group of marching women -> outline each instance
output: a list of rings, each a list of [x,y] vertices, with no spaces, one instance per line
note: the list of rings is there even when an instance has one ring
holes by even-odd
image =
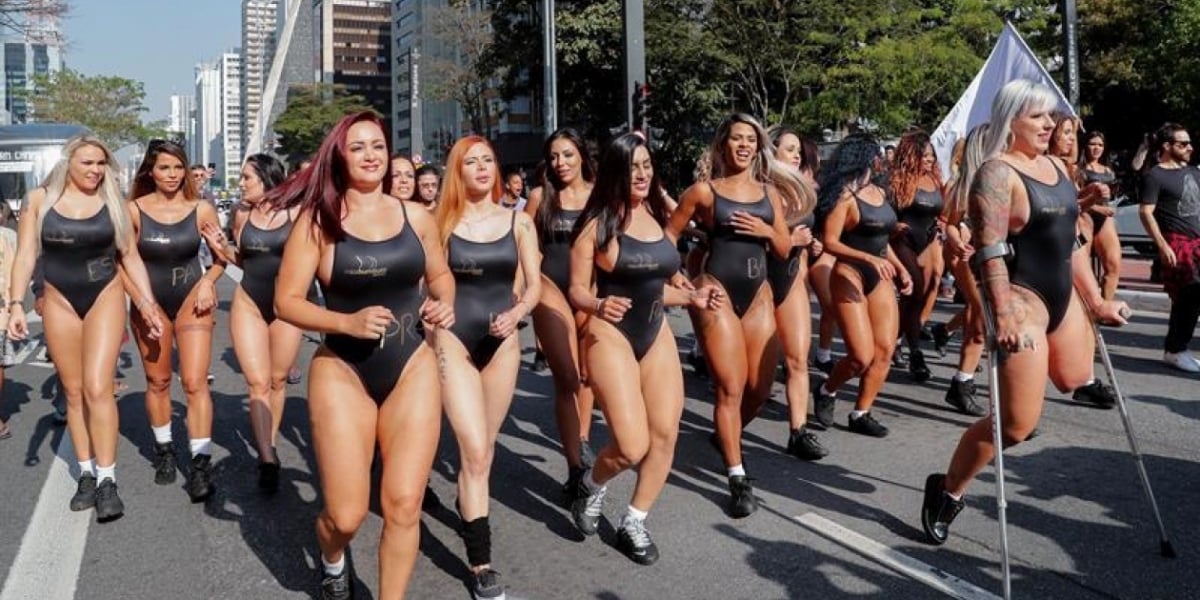
[[[251,155],[240,173],[243,196],[227,239],[211,206],[197,199],[181,148],[170,142],[151,144],[127,198],[119,196],[111,153],[95,138],[75,138],[48,180],[26,202],[10,289],[10,337],[28,335],[22,301],[38,260],[45,275],[45,338],[66,392],[69,431],[81,469],[72,510],[94,509],[102,522],[123,514],[115,477],[117,422],[112,376],[128,306],[147,377],[146,407],[155,440],[154,480],[170,484],[179,469],[171,433],[172,348],[178,349],[190,451],[185,490],[198,503],[210,495],[212,404],[207,383],[218,278],[229,264],[244,271],[229,308],[234,349],[248,388],[250,421],[259,459],[258,485],[269,493],[281,484],[276,444],[288,376],[305,330],[324,334],[309,369],[307,400],[324,504],[316,523],[322,566],[322,598],[349,598],[353,579],[344,552],[369,511],[372,463],[378,447],[381,466],[380,596],[402,597],[417,558],[420,514],[445,414],[459,449],[456,511],[477,598],[503,598],[505,589],[492,565],[489,480],[497,437],[514,395],[521,351],[515,331],[528,315],[553,377],[555,413],[568,473],[565,488],[575,526],[586,536],[597,533],[609,481],[636,466],[636,486],[617,529],[617,547],[637,564],[652,564],[659,552],[644,524],[671,471],[684,401],[683,373],[665,309],[686,306],[715,391],[713,443],[727,467],[730,515],[748,517],[758,502],[742,459],[741,434],[768,400],[781,358],[787,371],[788,453],[809,461],[828,454],[813,432],[833,427],[836,392],[851,378],[861,379],[848,430],[880,438],[889,432],[871,413],[900,337],[909,347],[909,372],[920,382],[931,375],[918,346],[943,270],[952,270],[968,302],[960,322],[966,340],[950,402],[965,412],[985,416],[970,382],[981,353],[984,301],[995,315],[1005,440],[1015,444],[1027,438],[1039,418],[1046,375],[1063,391],[1099,386],[1091,372],[1091,335],[1085,310],[1108,322],[1123,322],[1123,305],[1105,299],[1076,247],[1078,206],[1103,201],[1104,183],[1077,184],[1047,151],[1053,95],[1022,81],[1001,90],[990,126],[971,132],[950,183],[942,182],[928,137],[918,132],[903,136],[891,165],[883,165],[878,142],[862,133],[847,137],[822,166],[813,143],[782,127],[769,133],[750,116],[733,114],[720,124],[696,182],[675,201],[662,189],[646,138],[628,133],[608,142],[594,162],[584,141],[570,128],[554,132],[544,144],[541,182],[522,209],[504,204],[498,157],[486,139],[468,136],[453,144],[437,201],[417,202],[415,164],[389,152],[388,133],[374,113],[349,114],[332,129],[308,165],[287,177],[274,157]],[[930,476],[921,515],[931,539],[943,543],[968,483],[992,456],[988,417],[966,431],[946,474]],[[816,362],[829,376],[809,391],[810,288],[822,307]],[[611,441],[594,453],[589,441],[594,403],[603,411]],[[830,350],[835,326],[845,341],[846,355],[834,364]],[[197,255],[201,242],[212,250],[214,266],[202,270]],[[677,240],[695,241],[681,258]]]

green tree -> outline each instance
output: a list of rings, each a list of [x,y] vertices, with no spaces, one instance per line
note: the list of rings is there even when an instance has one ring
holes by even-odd
[[[141,82],[115,76],[89,76],[67,68],[45,75],[33,75],[31,89],[18,91],[26,98],[31,110],[31,120],[37,122],[54,122],[80,124],[87,127],[114,149],[132,142],[152,137],[161,131],[142,124],[142,114],[148,110],[144,103],[145,93]]]
[[[0,0],[0,28],[20,33],[33,32],[37,30],[37,24],[44,19],[55,19],[63,17],[68,13],[69,6],[67,0]]]
[[[280,138],[280,152],[290,158],[309,156],[317,150],[331,128],[345,115],[365,111],[374,110],[365,98],[349,93],[343,85],[320,83],[289,86],[286,107],[275,121],[274,130]]]
[[[423,57],[425,72],[437,74],[424,80],[429,94],[435,100],[451,100],[457,102],[472,130],[490,138],[494,119],[499,117],[492,108],[491,98],[497,96],[489,83],[496,71],[496,64],[487,60],[487,54],[493,43],[493,35],[490,23],[493,17],[493,11],[464,0],[454,0],[445,6],[434,8],[428,16],[439,53],[432,53]]]

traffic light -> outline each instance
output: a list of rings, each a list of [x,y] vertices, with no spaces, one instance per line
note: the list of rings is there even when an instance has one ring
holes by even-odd
[[[648,83],[635,82],[632,101],[633,111],[633,130],[645,131],[648,124],[648,115],[650,108],[650,88]]]

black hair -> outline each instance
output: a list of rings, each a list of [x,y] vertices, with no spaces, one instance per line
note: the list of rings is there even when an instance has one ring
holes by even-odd
[[[846,137],[838,144],[829,160],[822,165],[816,213],[818,223],[823,222],[847,187],[861,181],[870,173],[881,154],[878,143],[874,137],[866,133],[855,133]]]
[[[247,157],[246,162],[255,172],[263,183],[264,191],[270,190],[283,182],[286,177],[286,172],[284,164],[277,158],[271,155],[263,153],[257,153]]]
[[[1182,125],[1172,122],[1166,122],[1154,133],[1155,149],[1155,157],[1163,151],[1163,144],[1174,143],[1174,137],[1177,132],[1186,130]]]
[[[437,168],[430,164],[423,164],[415,170],[414,178],[418,179],[422,176],[428,174],[432,174],[438,177],[440,181],[441,174]]]
[[[559,193],[565,186],[552,166],[551,149],[554,142],[561,139],[569,141],[576,149],[580,156],[581,162],[580,176],[588,183],[596,182],[596,166],[586,143],[582,136],[574,128],[564,127],[556,130],[546,139],[543,145],[541,172],[542,199],[534,219],[540,237],[547,236],[552,229],[552,221],[561,208]]]
[[[633,207],[630,193],[632,182],[631,175],[634,155],[637,148],[642,146],[653,157],[645,138],[635,133],[626,133],[610,141],[602,152],[594,187],[582,212],[576,222],[571,237],[572,244],[578,238],[587,224],[593,219],[597,221],[596,248],[603,248],[625,228]],[[660,226],[665,227],[669,213],[658,176],[656,172],[652,177],[648,197],[644,200],[650,213]]]

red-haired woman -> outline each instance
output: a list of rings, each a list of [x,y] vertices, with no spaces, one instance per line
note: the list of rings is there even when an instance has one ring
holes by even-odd
[[[387,194],[390,187],[388,136],[380,119],[371,111],[343,117],[323,141],[311,165],[273,194],[284,207],[298,197],[301,210],[286,245],[276,288],[275,308],[279,317],[301,329],[327,334],[310,365],[308,405],[324,504],[315,526],[321,553],[323,599],[351,598],[352,580],[344,551],[368,513],[372,462],[377,444],[382,461],[379,504],[385,520],[378,550],[380,598],[403,597],[418,554],[420,509],[440,432],[441,400],[434,345],[421,323],[430,323],[435,338],[453,323],[453,283],[432,216],[417,204],[402,202]],[[326,302],[324,308],[308,300],[314,278],[320,281]],[[421,294],[421,281],[429,292],[428,299]]]
[[[490,144],[482,137],[472,136],[458,140],[448,155],[444,183],[434,215],[455,281],[454,334],[440,339],[438,349],[439,368],[443,370],[442,392],[444,409],[456,437],[460,459],[457,506],[463,523],[461,533],[474,579],[473,590],[477,598],[503,598],[504,589],[491,565],[491,544],[489,514],[489,479],[497,436],[511,404],[520,364],[520,347],[516,328],[537,302],[541,292],[537,238],[530,216],[502,207],[496,201],[502,193],[498,161]],[[527,283],[520,296],[514,297],[519,279]]]
[[[140,254],[145,264],[158,305],[154,308],[165,325],[161,337],[152,336],[142,310],[135,305],[131,325],[143,362],[146,380],[145,406],[154,438],[154,481],[161,486],[175,482],[177,462],[171,427],[172,346],[178,346],[180,378],[187,402],[187,423],[191,461],[184,488],[193,502],[203,502],[213,491],[211,468],[212,401],[207,376],[211,361],[212,338],[217,300],[216,282],[223,272],[224,260],[219,258],[207,272],[200,266],[201,227],[220,227],[214,205],[199,199],[187,174],[188,161],[181,146],[168,140],[151,142],[133,181],[128,206]],[[133,295],[137,287],[126,281],[126,289]]]
[[[572,504],[573,521],[584,535],[596,534],[609,480],[636,465],[638,475],[634,494],[617,530],[617,548],[633,561],[648,566],[660,557],[644,523],[670,472],[684,400],[683,378],[675,341],[663,314],[664,307],[688,305],[700,310],[715,310],[723,305],[722,295],[714,285],[688,291],[667,284],[680,268],[680,256],[665,229],[670,207],[655,175],[647,142],[637,134],[624,134],[609,144],[603,155],[596,186],[573,232],[570,296],[573,304],[591,315],[584,329],[585,356],[591,372],[617,374],[596,379],[593,383],[614,440],[600,451],[594,466],[581,477],[579,496]]]
[[[276,206],[267,195],[284,181],[284,165],[277,159],[264,153],[248,156],[242,168],[239,186],[242,192],[242,201],[233,217],[232,238],[238,241],[236,248],[228,246],[220,228],[205,224],[203,232],[211,247],[220,249],[225,261],[242,267],[244,275],[232,299],[230,309],[230,331],[236,356],[247,383],[250,421],[259,459],[258,487],[269,494],[279,489],[280,464],[275,445],[286,401],[286,382],[300,348],[302,332],[291,324],[276,318],[274,307],[275,285],[285,244],[299,211],[294,198],[292,206]]]
[[[47,178],[44,186],[31,192],[23,208],[24,217],[19,222],[17,256],[10,285],[10,318],[7,331],[14,340],[26,339],[28,328],[23,302],[40,252],[44,280],[43,321],[46,341],[67,401],[67,426],[81,472],[76,493],[70,500],[71,511],[95,508],[98,522],[119,518],[125,510],[117,491],[115,468],[118,433],[118,415],[113,390],[113,378],[126,319],[126,299],[117,280],[117,262],[134,285],[131,302],[143,312],[149,337],[161,336],[164,326],[155,307],[155,300],[119,190],[114,158],[102,142],[87,135],[68,140],[61,158]]]
[[[892,247],[913,281],[913,291],[900,300],[900,331],[908,347],[909,374],[918,382],[926,381],[931,374],[919,345],[920,331],[936,300],[944,264],[941,239],[943,224],[940,220],[944,205],[942,182],[933,147],[928,135],[919,130],[904,135],[897,145],[889,173],[889,192],[899,220],[899,233]]]
[[[541,264],[541,296],[533,312],[534,329],[553,377],[555,393],[555,418],[568,468],[568,478],[562,489],[573,500],[581,472],[592,463],[592,452],[588,443],[593,407],[593,394],[584,381],[577,333],[587,317],[572,308],[568,301],[570,234],[590,195],[595,177],[595,167],[582,137],[572,128],[562,128],[551,134],[543,146],[542,186],[531,190],[525,210],[535,223],[543,257]]]

